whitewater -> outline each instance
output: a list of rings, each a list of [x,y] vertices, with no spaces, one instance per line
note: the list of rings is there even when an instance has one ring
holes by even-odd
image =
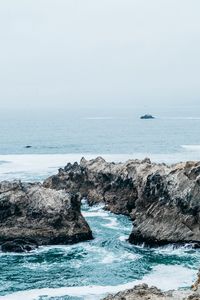
[[[90,207],[83,200],[82,207],[82,212],[93,232],[95,240],[69,246],[56,246],[42,247],[37,250],[27,254],[10,254],[0,253],[0,268],[1,272],[0,283],[0,299],[9,300],[36,300],[52,299],[73,300],[98,300],[109,293],[114,293],[132,287],[137,284],[144,282],[150,285],[155,285],[164,290],[183,288],[189,287],[195,279],[200,262],[200,250],[192,249],[188,246],[177,248],[170,246],[152,249],[131,245],[126,241],[132,229],[132,224],[128,217],[115,215],[103,209],[102,205]],[[21,155],[0,155],[0,179],[17,179],[41,181],[48,176],[56,173],[57,169],[69,162],[79,161],[83,155],[77,154],[39,154]],[[109,161],[123,161],[133,158],[133,155],[101,155]],[[177,154],[184,159],[183,152],[187,154],[188,150],[184,145],[182,153]],[[172,155],[167,155],[164,163],[170,163]],[[162,162],[164,155],[159,155],[155,160]],[[85,158],[89,159],[97,156],[87,154]],[[198,153],[198,146],[193,151]],[[150,158],[154,161],[154,155]]]

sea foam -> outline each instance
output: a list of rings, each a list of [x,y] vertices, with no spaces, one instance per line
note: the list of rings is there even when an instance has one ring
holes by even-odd
[[[0,297],[1,300],[35,300],[42,296],[53,297],[62,297],[67,296],[82,297],[86,300],[88,299],[99,300],[103,296],[109,293],[117,293],[117,292],[132,288],[136,285],[142,283],[146,283],[150,286],[156,286],[164,290],[176,289],[180,288],[189,287],[195,278],[195,271],[178,265],[170,266],[163,265],[159,265],[154,268],[150,274],[145,276],[142,280],[138,280],[132,281],[128,283],[115,286],[98,286],[96,285],[92,286],[52,288],[37,289],[19,292],[3,296]]]
[[[124,162],[130,159],[143,159],[148,156],[153,162],[160,163],[164,162],[170,164],[175,163],[180,161],[195,160],[200,160],[200,145],[181,145],[180,148],[180,152],[164,154],[141,153],[123,154],[57,154],[30,154],[8,155],[0,155],[0,180],[9,180],[20,179],[24,181],[36,180],[41,181],[45,179],[46,177],[57,173],[58,168],[63,167],[69,162],[73,163],[77,161],[79,162],[83,155],[87,160],[96,158],[97,156],[101,156],[109,162]]]

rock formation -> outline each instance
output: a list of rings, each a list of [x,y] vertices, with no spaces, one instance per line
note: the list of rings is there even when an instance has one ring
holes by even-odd
[[[170,166],[152,163],[149,159],[141,160],[130,160],[125,163],[109,163],[99,157],[96,159],[88,161],[82,159],[80,163],[68,164],[64,169],[60,169],[58,174],[47,179],[44,183],[44,187],[60,190],[64,189],[67,192],[79,193],[81,198],[86,196],[90,205],[101,202],[105,203],[105,208],[115,213],[129,215],[133,221],[133,230],[130,236],[129,241],[136,244],[145,243],[150,246],[163,245],[169,243],[194,243],[198,248],[200,244],[200,162],[193,162],[181,163]]]
[[[3,251],[18,251],[16,252],[30,251],[39,245],[56,244],[69,244],[91,239],[92,235],[90,228],[80,212],[80,201],[77,195],[66,194],[65,191],[58,191],[46,188],[44,188],[40,183],[23,183],[19,181],[7,182],[9,181],[0,182],[0,241]]]
[[[132,210],[135,206],[135,202],[138,197],[137,190],[131,177],[128,176],[123,164],[108,163],[99,156],[96,160],[87,161],[83,158],[79,164],[77,163],[72,164],[68,163],[64,169],[60,169],[58,174],[50,177],[44,182],[44,186],[58,190],[63,189],[68,192],[80,193],[81,198],[86,197],[90,205],[91,205],[103,202],[106,204],[106,208],[112,212],[119,214],[129,215]]]
[[[166,292],[164,292],[159,289],[155,287],[150,287],[149,288],[147,284],[144,284],[138,285],[131,289],[120,292],[115,295],[109,295],[105,298],[102,300],[156,300],[200,300],[200,270],[197,275],[197,279],[196,281],[192,287],[192,289],[177,290],[173,290]]]
[[[136,286],[132,289],[117,293],[116,295],[110,295],[103,299],[106,300],[156,300],[199,300],[200,298],[200,293],[198,292],[194,293],[188,290],[182,291],[175,291],[163,292],[155,287],[151,287],[149,288],[147,284],[143,284]]]
[[[151,119],[155,119],[155,117],[150,114],[146,114],[142,116],[141,115],[140,119],[148,119],[146,120]]]

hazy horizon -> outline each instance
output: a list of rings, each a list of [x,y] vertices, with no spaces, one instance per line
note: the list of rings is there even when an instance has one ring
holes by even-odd
[[[88,0],[75,0],[71,1],[61,0],[43,0],[37,1],[9,0],[0,2],[0,29],[1,43],[0,56],[1,108],[16,108],[21,109],[25,107],[40,109],[47,107],[54,108],[95,107],[93,108],[113,106],[120,107],[144,106],[148,111],[151,106],[164,105],[179,106],[198,105],[200,96],[199,78],[200,28],[199,12],[200,8],[200,2],[196,0],[153,0],[149,1],[141,0],[104,0],[100,1]]]

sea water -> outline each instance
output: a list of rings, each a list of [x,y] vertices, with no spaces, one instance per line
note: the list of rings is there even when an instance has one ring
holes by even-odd
[[[101,155],[109,161],[124,161],[128,159],[150,157],[152,161],[170,163],[189,160],[200,160],[200,116],[196,108],[190,108],[180,111],[157,111],[157,118],[153,120],[139,120],[139,111],[92,111],[72,112],[24,113],[20,112],[0,113],[0,180],[21,179],[25,181],[41,181],[69,162],[79,161],[83,155],[88,159]],[[56,246],[42,247],[37,250],[27,254],[10,254],[0,253],[0,299],[14,300],[33,299],[97,300],[110,293],[114,293],[127,288],[131,288],[136,284],[143,282],[160,287],[165,290],[190,286],[195,279],[196,273],[200,265],[200,251],[192,249],[189,245],[177,248],[169,246],[152,249],[131,245],[126,241],[133,227],[128,217],[115,215],[103,210],[103,206],[89,207],[85,201],[82,205],[82,211],[93,232],[95,239],[91,241],[69,246]],[[32,148],[25,148],[28,144]]]

